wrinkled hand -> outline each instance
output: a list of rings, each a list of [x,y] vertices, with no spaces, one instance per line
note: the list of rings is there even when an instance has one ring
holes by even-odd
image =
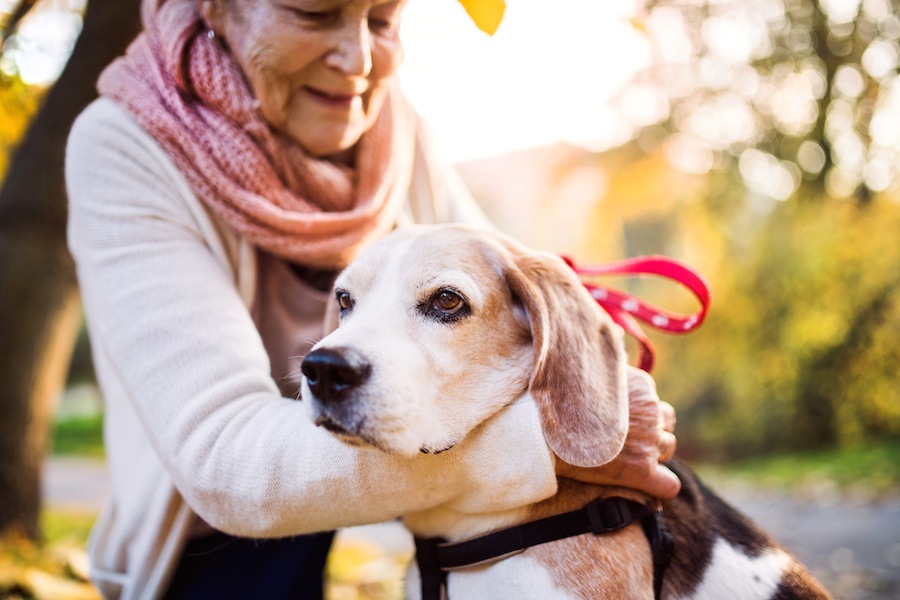
[[[556,473],[561,477],[587,482],[635,489],[662,499],[672,499],[680,490],[681,482],[673,472],[660,463],[673,457],[677,441],[674,435],[675,413],[672,406],[659,400],[653,379],[646,372],[628,366],[629,408],[629,430],[622,450],[617,457],[607,464],[593,468],[576,467],[557,458]]]

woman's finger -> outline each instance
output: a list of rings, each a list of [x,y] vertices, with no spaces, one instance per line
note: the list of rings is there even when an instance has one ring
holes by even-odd
[[[659,401],[658,410],[660,428],[666,432],[674,433],[676,422],[676,414],[674,408],[668,403],[664,401]]]
[[[659,461],[662,462],[672,459],[675,453],[677,442],[675,435],[666,431],[661,431],[659,437],[658,441],[659,457]]]
[[[655,470],[650,482],[645,489],[651,492],[653,496],[664,500],[674,498],[679,492],[681,488],[681,481],[673,472],[663,465],[659,465]]]
[[[628,365],[627,370],[627,377],[629,393],[629,397],[633,399],[643,399],[658,400],[655,383],[651,376],[644,371]]]

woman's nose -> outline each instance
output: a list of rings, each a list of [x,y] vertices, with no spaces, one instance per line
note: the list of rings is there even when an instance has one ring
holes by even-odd
[[[348,75],[367,76],[372,70],[372,38],[366,19],[358,20],[353,20],[342,27],[333,49],[326,55],[326,65],[339,70]]]

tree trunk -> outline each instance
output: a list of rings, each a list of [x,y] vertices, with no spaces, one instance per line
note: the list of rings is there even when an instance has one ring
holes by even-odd
[[[80,111],[96,97],[95,83],[103,67],[123,51],[139,30],[139,0],[89,0],[85,16],[84,27],[66,67],[38,113],[14,155],[0,194],[0,305],[0,429],[0,534],[13,534],[39,540],[40,479],[42,459],[45,454],[53,404],[61,391],[80,318],[73,264],[66,247],[65,231],[67,214],[63,170],[65,143],[71,124]]]

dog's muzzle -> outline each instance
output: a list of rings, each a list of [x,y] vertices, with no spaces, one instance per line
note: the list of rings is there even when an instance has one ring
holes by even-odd
[[[371,372],[371,366],[368,361],[352,350],[346,348],[330,349],[323,348],[315,350],[305,357],[301,365],[301,372],[306,377],[309,388],[319,402],[326,404],[339,403],[347,399],[369,379]]]

